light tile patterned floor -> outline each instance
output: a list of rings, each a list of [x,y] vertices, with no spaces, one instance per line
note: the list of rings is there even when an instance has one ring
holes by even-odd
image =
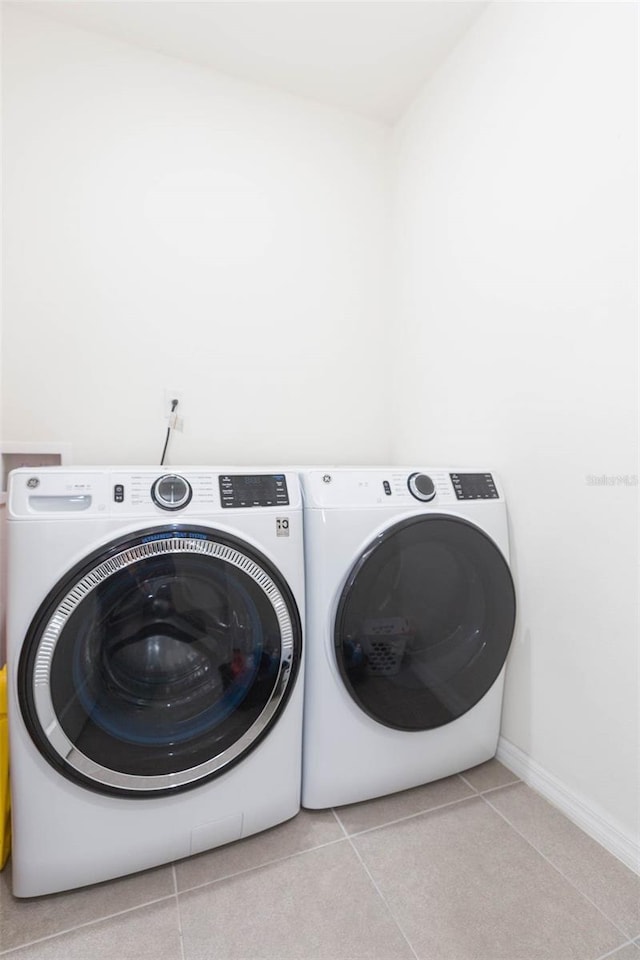
[[[303,811],[294,820],[264,833],[169,866],[73,892],[24,901],[11,897],[9,870],[0,877],[0,956],[18,960],[309,960],[601,960],[640,960],[640,879],[494,760],[457,776],[385,798],[328,811]]]

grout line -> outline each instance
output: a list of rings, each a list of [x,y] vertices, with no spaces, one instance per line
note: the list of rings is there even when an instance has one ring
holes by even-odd
[[[492,794],[510,787],[518,785],[524,782],[516,778],[516,780],[506,783],[498,785],[500,786],[491,787],[477,793],[480,796],[484,796],[487,794]]]
[[[175,904],[176,908],[181,960],[185,960],[184,942],[180,904],[176,870],[175,863],[171,864],[174,887]]]
[[[411,814],[370,827],[355,832],[347,835],[350,840],[353,837],[359,837],[385,828],[391,826],[445,809],[449,807],[453,807],[473,800],[481,799],[480,795],[477,794],[464,797],[431,807],[426,808]]]
[[[504,783],[491,787],[486,788],[482,790],[476,787],[468,780],[466,778],[463,773],[459,773],[457,776],[478,795],[482,795],[486,793],[494,792],[505,787],[524,782],[513,773],[514,779]]]
[[[224,881],[256,871],[275,864],[281,863],[286,861],[345,841],[349,838],[345,836],[312,847],[256,864],[238,871],[208,880],[190,887],[186,887],[178,892],[178,896]]]
[[[342,830],[345,837],[350,836],[338,813],[335,808],[330,808],[337,822]]]
[[[629,934],[621,928],[619,924],[606,914],[603,909],[581,890],[570,878],[565,875],[559,867],[555,864],[526,836],[499,810],[491,804],[491,802],[484,796],[480,797],[489,807],[493,811],[512,829],[544,860],[585,900],[599,912],[613,927],[620,932],[623,937],[628,938]],[[626,944],[622,944],[615,948],[617,950]]]
[[[462,772],[457,774],[457,775],[469,788],[473,790],[475,794],[478,794],[479,792],[465,777]]]
[[[174,861],[170,864],[172,875],[174,892],[174,896],[178,896],[179,892],[178,888],[176,867]]]
[[[376,892],[384,904],[389,914],[396,926],[402,937],[407,944],[412,953],[415,960],[420,960],[412,944],[407,936],[377,883],[352,840],[353,839],[349,838],[349,843],[363,869],[368,877]]]
[[[608,958],[615,958],[615,954],[619,951],[625,947],[630,946],[637,946],[636,941],[632,939],[627,942],[622,944],[618,946],[608,953],[601,956],[596,960],[608,960]],[[638,953],[639,957],[640,957],[640,952]]]
[[[0,950],[0,956],[9,956],[18,950],[55,939],[98,924],[145,908],[153,905],[171,900],[175,894],[168,895],[144,902],[128,908],[78,924],[72,927],[63,929],[39,938],[18,944],[6,950]]]

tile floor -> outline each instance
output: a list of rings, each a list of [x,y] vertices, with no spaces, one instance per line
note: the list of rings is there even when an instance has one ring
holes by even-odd
[[[463,774],[379,800],[326,811],[304,811],[292,821],[264,833],[196,857],[127,878],[68,893],[19,902],[11,896],[7,869],[0,877],[0,956],[21,960],[431,960],[640,960],[640,879],[494,760]]]

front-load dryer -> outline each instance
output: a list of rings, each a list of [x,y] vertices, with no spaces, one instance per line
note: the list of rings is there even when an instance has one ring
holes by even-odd
[[[293,817],[300,807],[303,670],[304,570],[301,497],[297,477],[292,473],[194,467],[168,472],[157,467],[18,469],[11,474],[8,493],[9,592],[8,641],[13,829],[13,893],[22,898],[85,885],[175,860],[257,832]]]
[[[307,593],[306,670],[302,805],[313,809],[362,801],[419,785],[466,769],[494,757],[499,734],[505,662],[515,628],[515,591],[509,565],[509,541],[505,498],[495,475],[479,470],[393,468],[315,469],[302,472]]]

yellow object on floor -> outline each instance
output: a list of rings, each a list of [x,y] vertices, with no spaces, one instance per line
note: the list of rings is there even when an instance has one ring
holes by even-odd
[[[7,702],[7,673],[6,665],[0,671],[0,818],[0,870],[4,867],[9,856],[11,844],[10,812],[9,771],[9,752]]]

